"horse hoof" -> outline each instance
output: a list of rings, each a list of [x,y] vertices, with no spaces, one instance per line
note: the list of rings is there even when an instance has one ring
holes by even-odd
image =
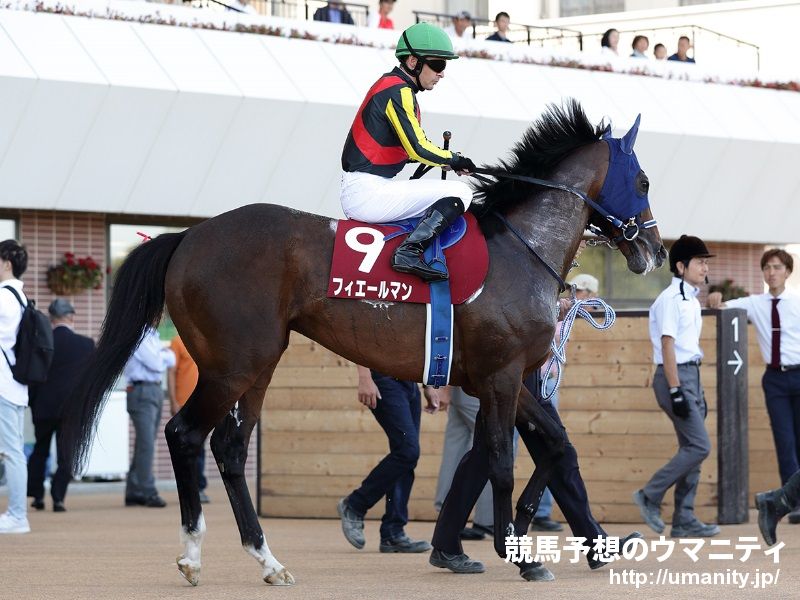
[[[200,570],[200,566],[192,566],[183,556],[178,556],[176,560],[180,574],[193,586],[197,586],[199,584]]]
[[[545,567],[542,565],[535,565],[523,570],[519,573],[526,581],[551,581],[555,579],[554,575]]]
[[[278,572],[264,577],[264,581],[268,584],[277,586],[290,585],[295,583],[294,577],[284,568]]]

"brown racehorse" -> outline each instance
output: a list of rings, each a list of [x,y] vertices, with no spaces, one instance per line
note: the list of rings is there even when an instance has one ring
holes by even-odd
[[[424,305],[396,303],[379,310],[366,302],[326,298],[336,220],[272,205],[249,205],[212,218],[181,233],[164,234],[136,248],[118,271],[96,355],[69,402],[65,432],[76,448],[75,466],[83,461],[104,396],[120,374],[146,328],[159,322],[165,304],[199,369],[199,383],[185,405],[164,428],[179,490],[184,552],[178,559],[179,570],[194,585],[200,578],[200,547],[205,529],[199,498],[196,464],[205,439],[212,429],[211,446],[230,499],[245,549],[261,563],[263,580],[271,584],[291,584],[294,579],[269,551],[243,476],[248,444],[276,365],[288,344],[290,330],[301,333],[351,361],[401,379],[419,381],[422,377],[426,311]],[[573,193],[517,181],[504,180],[482,186],[473,208],[489,245],[490,269],[481,292],[455,310],[451,383],[480,398],[482,443],[487,447],[495,505],[495,547],[503,557],[505,527],[512,521],[513,433],[518,404],[522,423],[530,422],[546,431],[552,423],[522,386],[523,377],[543,363],[553,337],[560,284],[543,263],[565,277],[587,224],[591,221],[617,241],[631,271],[642,274],[663,263],[665,253],[656,227],[644,228],[635,236],[619,237],[620,231]],[[515,147],[513,161],[501,165],[510,173],[547,179],[577,188],[609,210],[624,204],[624,192],[600,194],[621,149],[634,163],[628,164],[621,183],[637,198],[641,211],[621,215],[629,225],[651,220],[647,199],[647,180],[632,151],[635,129],[622,139],[611,138],[601,125],[595,129],[575,101],[563,108],[551,107]],[[557,445],[558,430],[551,435]]]

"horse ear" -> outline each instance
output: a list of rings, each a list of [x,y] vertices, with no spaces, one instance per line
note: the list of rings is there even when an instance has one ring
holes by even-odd
[[[630,130],[621,140],[621,149],[627,154],[632,154],[640,123],[641,118],[641,114],[639,114]]]
[[[605,140],[610,139],[613,137],[612,130],[612,124],[609,122],[606,126],[602,134],[601,139]]]

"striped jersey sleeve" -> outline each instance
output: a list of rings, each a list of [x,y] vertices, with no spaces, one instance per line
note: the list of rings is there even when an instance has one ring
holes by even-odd
[[[453,155],[449,150],[445,150],[428,140],[420,124],[414,105],[413,91],[407,86],[398,86],[389,95],[385,110],[385,114],[397,135],[404,149],[412,160],[432,166],[442,166],[450,164]]]

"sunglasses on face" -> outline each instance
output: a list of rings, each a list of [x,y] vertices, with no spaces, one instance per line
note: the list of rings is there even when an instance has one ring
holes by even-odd
[[[437,73],[441,73],[446,69],[447,61],[443,59],[425,59],[424,63],[432,70]]]

